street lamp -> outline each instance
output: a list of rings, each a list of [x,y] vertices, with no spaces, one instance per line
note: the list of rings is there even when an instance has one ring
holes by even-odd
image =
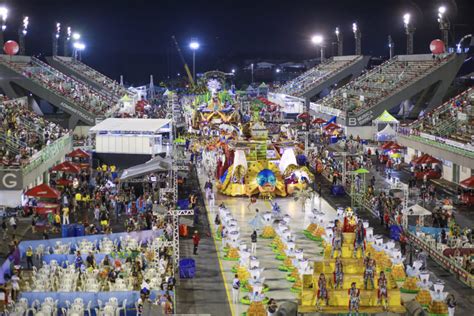
[[[357,55],[361,55],[361,33],[357,23],[354,22],[352,25],[352,29],[354,34],[355,42],[355,54]]]
[[[338,56],[342,56],[343,54],[343,36],[339,29],[339,27],[336,27],[335,32],[337,40],[337,52]]]
[[[193,77],[194,81],[196,77],[195,66],[195,53],[198,48],[199,50],[200,45],[197,41],[193,40],[189,45],[189,46],[193,53]]]
[[[8,15],[8,10],[5,6],[1,6],[3,7],[0,7],[0,16],[1,22],[0,39],[0,43],[2,46],[3,48],[4,40],[4,34],[3,34],[6,28],[6,22]]]
[[[403,19],[405,30],[405,32],[407,36],[407,55],[413,54],[413,37],[415,29],[410,20],[411,20],[411,15],[408,13],[407,13],[403,15]]]
[[[324,60],[324,39],[322,35],[317,34],[317,35],[312,36],[311,40],[313,44],[317,45],[315,46],[320,46],[320,54],[321,64]]]
[[[28,16],[24,16],[22,25],[19,30],[19,55],[25,55],[25,50],[26,52],[25,45],[25,36],[27,35],[29,22],[29,18]]]
[[[448,47],[449,33],[450,26],[450,22],[446,14],[447,10],[445,6],[440,6],[438,9],[438,17],[437,22],[438,20],[440,31],[441,29],[442,37],[443,41],[445,45],[445,47]]]

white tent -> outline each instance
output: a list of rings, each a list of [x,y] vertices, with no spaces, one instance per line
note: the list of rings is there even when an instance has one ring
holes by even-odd
[[[403,210],[403,212],[407,212],[407,215],[410,216],[428,216],[432,214],[430,211],[423,207],[417,204],[410,206]]]
[[[157,156],[143,164],[137,165],[129,168],[123,171],[120,177],[120,181],[125,181],[134,178],[142,176],[148,174],[156,172],[165,172],[171,170],[172,166],[172,162],[170,159],[164,158],[160,156]]]
[[[396,132],[392,127],[390,124],[387,124],[384,129],[376,133],[376,140],[379,141],[386,141],[391,140],[396,137]]]

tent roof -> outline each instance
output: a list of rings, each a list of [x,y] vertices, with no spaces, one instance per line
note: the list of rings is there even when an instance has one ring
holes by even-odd
[[[66,155],[68,157],[88,158],[91,156],[87,153],[87,152],[80,148],[78,148],[74,150]]]
[[[386,110],[381,114],[381,115],[374,120],[374,122],[383,122],[388,123],[392,122],[394,123],[398,123],[399,121]]]
[[[129,168],[123,171],[120,177],[121,182],[122,181],[142,176],[148,173],[169,171],[172,167],[172,162],[170,159],[164,158],[160,156],[157,156],[143,164],[137,165]]]
[[[384,129],[380,130],[382,131],[377,132],[377,135],[385,134],[386,135],[396,135],[396,131],[388,124],[387,124]]]
[[[65,161],[55,166],[50,170],[55,171],[56,171],[68,173],[79,173],[80,171],[80,167],[73,163],[69,161]]]
[[[412,160],[413,163],[418,164],[425,164],[440,163],[441,161],[427,154],[423,154],[423,155],[419,157]]]
[[[430,211],[417,204],[416,204],[406,208],[406,209],[402,211],[405,212],[410,212],[409,213],[406,213],[410,216],[427,216],[432,214]],[[411,208],[412,212],[409,211]]]
[[[474,188],[474,176],[472,176],[460,182],[460,185],[464,187],[470,188]]]
[[[171,123],[171,119],[150,119],[128,118],[108,118],[90,129],[91,132],[150,132],[155,133],[160,131],[160,129]]]
[[[316,118],[312,121],[312,124],[321,124],[326,123],[326,120],[325,120],[321,118],[318,117]]]
[[[26,192],[25,193],[26,196],[29,196],[41,198],[54,198],[58,199],[60,196],[60,192],[55,189],[52,188],[46,184],[41,184],[35,187],[34,187]]]

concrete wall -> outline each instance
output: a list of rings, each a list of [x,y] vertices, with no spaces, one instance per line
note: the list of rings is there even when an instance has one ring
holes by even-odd
[[[471,177],[472,172],[470,168],[466,167],[460,166],[460,175],[459,180],[462,181],[470,177]]]

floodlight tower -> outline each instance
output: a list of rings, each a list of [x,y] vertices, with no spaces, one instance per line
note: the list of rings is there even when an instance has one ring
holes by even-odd
[[[342,56],[343,54],[343,35],[344,34],[340,33],[339,27],[336,27],[335,32],[337,39],[337,54],[338,56]]]
[[[61,24],[59,23],[60,22],[56,23],[56,31],[57,32],[53,33],[53,48],[52,52],[53,56],[57,56],[58,54],[58,43],[60,35],[61,28]]]
[[[407,36],[407,55],[409,55],[413,54],[413,40],[415,29],[415,28],[411,22],[411,14],[407,13],[403,15],[403,20],[405,28],[405,32]]]
[[[26,50],[25,45],[25,38],[27,34],[28,30],[29,21],[29,17],[28,16],[24,16],[22,25],[19,29],[19,55],[25,55]]]
[[[63,46],[64,44],[63,51],[64,49],[63,53],[66,58],[69,54],[69,47],[72,34],[72,30],[71,27],[68,26],[67,29],[66,34],[65,36]]]
[[[449,37],[450,22],[446,14],[447,10],[445,6],[440,6],[438,9],[438,17],[437,21],[438,21],[442,36],[442,39],[444,43],[446,48],[448,47],[449,41],[448,43]]]
[[[195,60],[196,50],[198,50],[200,46],[199,42],[195,41],[197,40],[192,40],[189,46],[193,53],[193,79],[196,80],[196,65]]]
[[[314,35],[311,39],[312,43],[316,45],[316,46],[320,46],[320,55],[321,63],[323,62],[325,57],[324,46],[324,40],[323,36],[319,35]]]
[[[354,34],[355,42],[355,54],[357,55],[361,55],[361,33],[357,23],[354,22],[352,25],[352,29]]]
[[[0,20],[1,24],[0,37],[0,44],[3,48],[4,40],[4,32],[6,29],[6,23],[8,15],[8,10],[5,6],[1,6],[3,7],[0,7]]]
[[[392,39],[391,35],[389,35],[388,38],[389,55],[390,59],[392,59],[394,55],[394,50],[395,44]]]

